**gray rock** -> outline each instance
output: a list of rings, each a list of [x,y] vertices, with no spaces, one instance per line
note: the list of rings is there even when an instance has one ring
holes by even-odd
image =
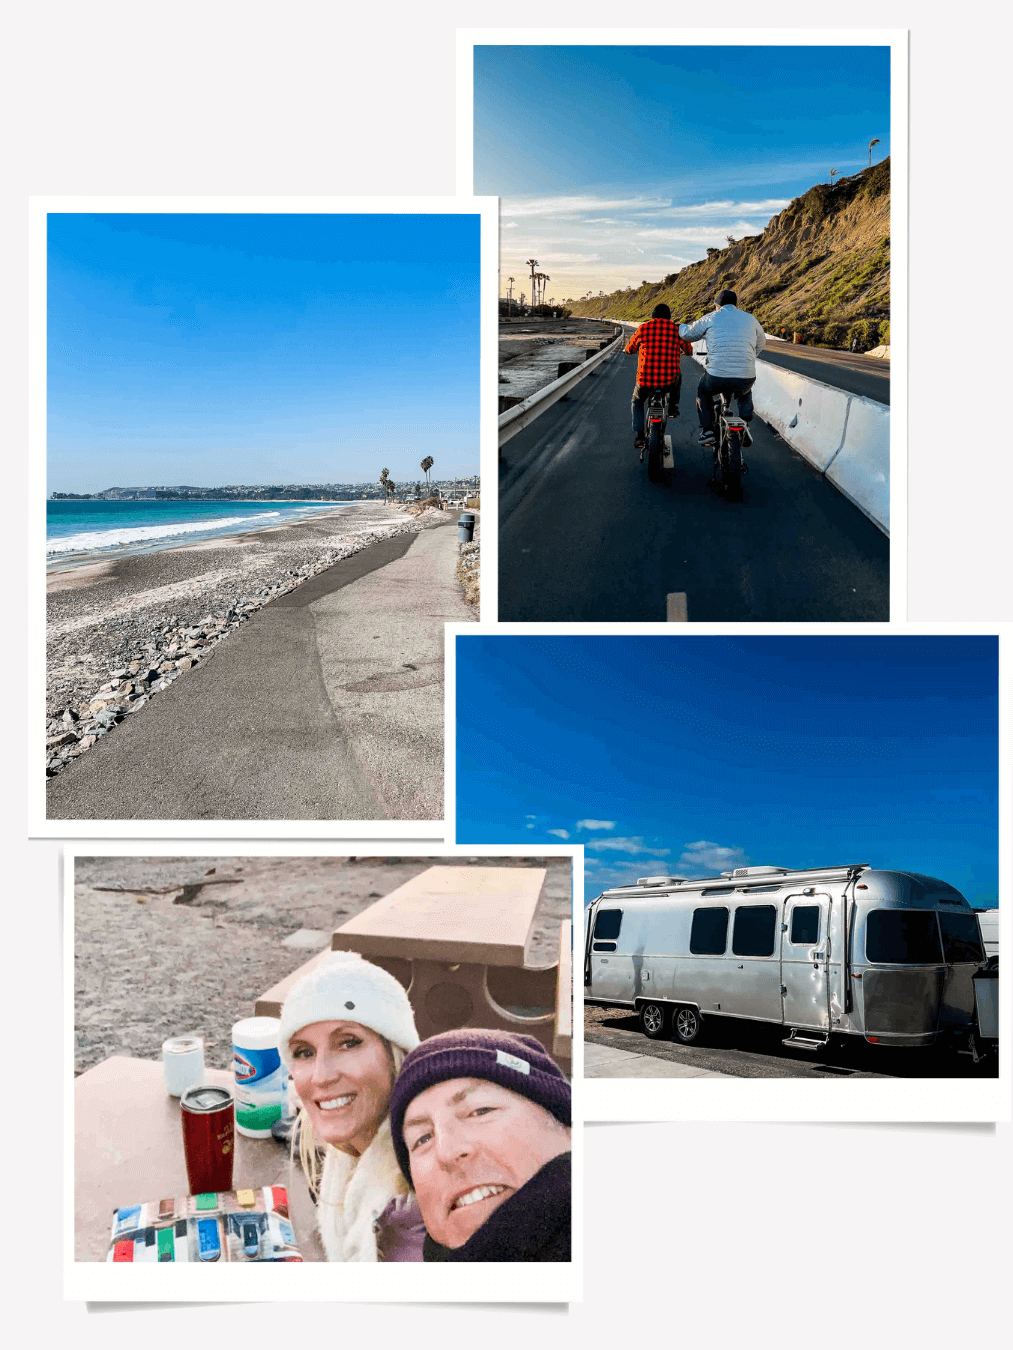
[[[282,945],[289,948],[311,950],[320,950],[330,944],[332,935],[328,932],[302,928],[282,940]]]

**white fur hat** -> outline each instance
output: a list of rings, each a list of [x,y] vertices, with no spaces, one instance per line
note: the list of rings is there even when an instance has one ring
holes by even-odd
[[[404,988],[395,977],[354,952],[334,951],[292,988],[282,1007],[279,1035],[279,1052],[282,1060],[290,1067],[289,1042],[296,1032],[316,1022],[344,1020],[358,1022],[407,1052],[419,1044],[413,1013]]]

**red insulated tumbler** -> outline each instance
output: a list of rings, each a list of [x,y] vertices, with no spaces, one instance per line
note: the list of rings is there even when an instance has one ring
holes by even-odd
[[[232,1190],[233,1164],[235,1141],[235,1113],[232,1095],[227,1088],[198,1084],[186,1089],[180,1097],[184,1154],[190,1193],[225,1192]]]

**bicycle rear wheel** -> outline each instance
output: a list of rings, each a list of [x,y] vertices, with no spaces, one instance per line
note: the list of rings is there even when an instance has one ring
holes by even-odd
[[[659,481],[662,475],[662,428],[660,422],[651,422],[648,443],[647,463],[649,480],[653,482]]]
[[[741,433],[737,431],[728,434],[725,445],[725,452],[726,460],[724,468],[724,476],[725,494],[728,499],[738,501],[742,498],[741,481],[742,464],[741,451]]]

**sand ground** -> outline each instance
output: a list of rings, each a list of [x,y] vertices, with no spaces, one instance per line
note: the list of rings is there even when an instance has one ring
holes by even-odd
[[[78,857],[75,879],[74,948],[75,980],[75,1073],[80,1073],[116,1053],[159,1060],[163,1039],[195,1031],[204,1037],[206,1064],[223,1069],[231,1066],[231,1026],[252,1013],[255,999],[328,943],[335,928],[434,863],[546,866],[546,887],[529,936],[525,957],[528,966],[552,966],[558,959],[559,923],[571,917],[571,863],[565,858],[322,857],[309,855],[296,857]],[[303,930],[320,935],[307,946],[283,946],[283,940]]]

